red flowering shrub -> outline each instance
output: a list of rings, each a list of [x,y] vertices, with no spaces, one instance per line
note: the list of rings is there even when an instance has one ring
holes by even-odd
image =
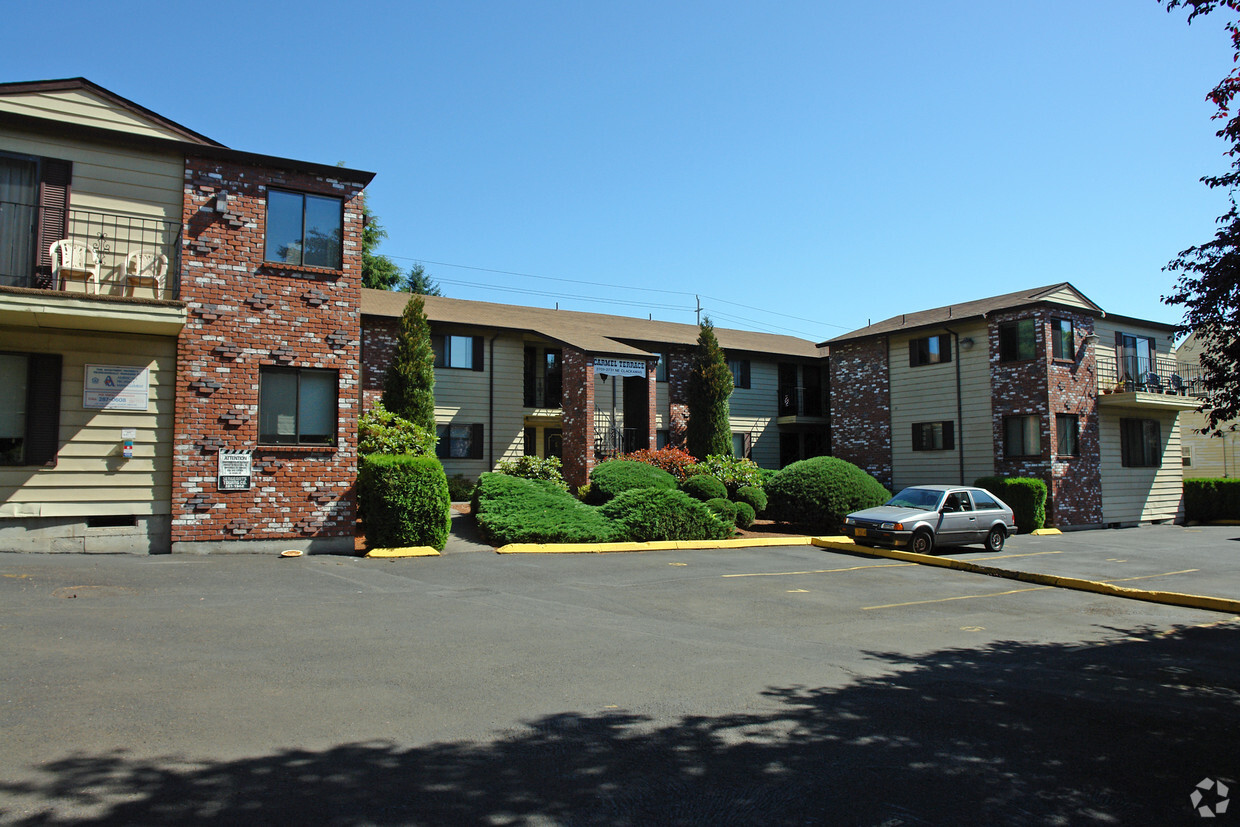
[[[684,450],[673,447],[667,447],[653,451],[647,449],[625,454],[621,458],[649,464],[662,469],[672,474],[678,482],[683,481],[688,475],[688,468],[696,463],[694,458]]]

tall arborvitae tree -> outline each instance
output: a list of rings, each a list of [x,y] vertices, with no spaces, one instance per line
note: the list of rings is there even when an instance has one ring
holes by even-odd
[[[382,401],[387,410],[435,433],[434,394],[434,353],[431,343],[429,326],[422,296],[416,295],[408,302],[402,315],[395,353],[385,376]]]
[[[686,435],[688,452],[698,460],[703,460],[709,455],[731,455],[732,449],[728,399],[734,388],[733,378],[723,351],[719,345],[709,318],[705,318],[700,325],[700,332],[688,382],[688,403],[689,413]]]

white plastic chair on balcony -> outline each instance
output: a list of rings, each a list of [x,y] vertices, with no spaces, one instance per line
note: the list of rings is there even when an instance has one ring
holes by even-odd
[[[84,284],[84,292],[97,293],[100,275],[100,260],[95,250],[86,245],[66,240],[60,240],[52,244],[49,249],[52,266],[53,284],[60,290],[65,290],[68,280],[82,280]]]
[[[157,298],[162,298],[168,262],[167,257],[162,254],[147,250],[131,251],[126,258],[125,272],[126,284],[126,295],[133,295],[135,286],[149,284],[155,286],[155,294]]]

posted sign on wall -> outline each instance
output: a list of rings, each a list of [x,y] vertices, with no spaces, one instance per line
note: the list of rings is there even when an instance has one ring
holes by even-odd
[[[218,466],[217,487],[218,491],[231,491],[250,490],[252,473],[252,450],[221,449],[218,454]]]
[[[594,369],[596,374],[606,374],[611,376],[630,377],[647,377],[647,363],[643,360],[630,360],[596,357],[594,361]]]
[[[149,369],[145,367],[86,364],[85,369],[83,407],[90,409],[98,409],[147,412],[149,404]]]

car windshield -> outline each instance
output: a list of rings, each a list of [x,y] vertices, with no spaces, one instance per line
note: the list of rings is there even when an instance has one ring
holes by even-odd
[[[891,506],[913,508],[921,510],[935,510],[942,496],[942,492],[937,490],[911,487],[902,490],[884,505]]]

